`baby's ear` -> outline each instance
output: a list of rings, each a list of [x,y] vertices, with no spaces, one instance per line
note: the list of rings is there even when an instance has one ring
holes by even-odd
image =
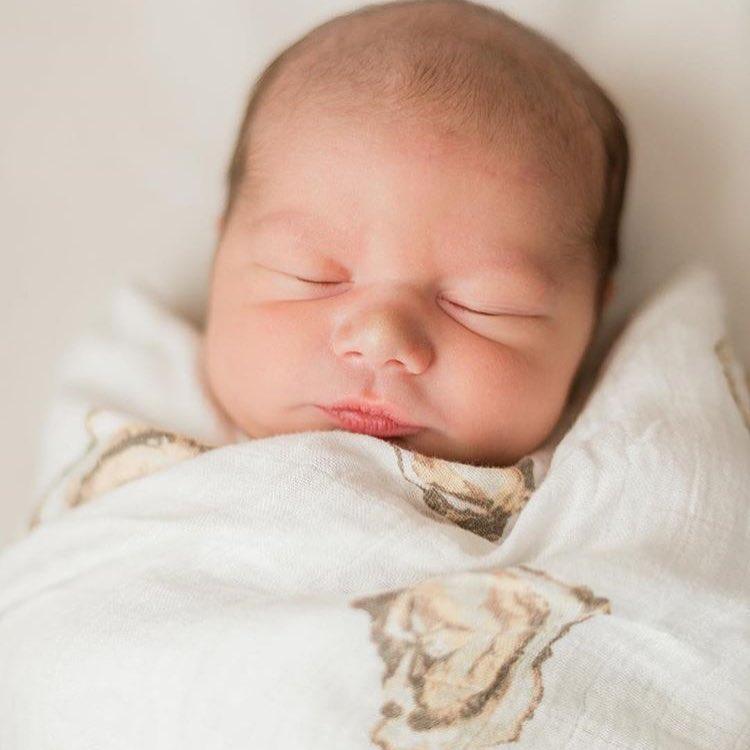
[[[615,289],[614,286],[614,280],[610,277],[605,283],[602,300],[602,307],[606,307],[611,301],[614,296]]]

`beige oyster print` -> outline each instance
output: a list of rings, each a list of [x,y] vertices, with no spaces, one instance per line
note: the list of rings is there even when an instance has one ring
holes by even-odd
[[[520,513],[534,490],[533,461],[527,456],[514,465],[500,468],[476,467],[469,465],[460,465],[437,458],[402,450],[393,444],[399,469],[404,478],[421,489],[424,503],[433,511],[444,519],[493,542],[500,540],[511,517]]]
[[[597,614],[610,612],[609,600],[595,596],[586,586],[570,586],[524,564],[511,567],[469,571],[428,579],[414,586],[355,600],[350,605],[366,610],[372,618],[371,636],[385,665],[381,717],[369,734],[375,745],[385,750],[477,750],[519,740],[524,723],[531,719],[543,696],[542,663],[552,655],[551,645],[574,625]]]
[[[714,350],[720,363],[732,397],[743,419],[745,425],[750,431],[750,373],[746,373],[735,352],[729,338],[725,335],[716,343]]]
[[[213,448],[179,434],[162,429],[146,423],[125,418],[112,411],[96,408],[87,412],[85,426],[90,441],[83,453],[57,477],[49,491],[44,494],[30,522],[31,529],[40,522],[45,512],[73,508],[100,494],[133,480],[153,473]]]

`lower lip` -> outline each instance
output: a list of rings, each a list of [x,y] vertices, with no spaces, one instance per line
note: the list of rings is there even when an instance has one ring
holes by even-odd
[[[422,428],[418,426],[403,425],[384,417],[378,417],[354,411],[328,409],[320,407],[343,427],[348,430],[378,437],[390,437],[417,434]]]

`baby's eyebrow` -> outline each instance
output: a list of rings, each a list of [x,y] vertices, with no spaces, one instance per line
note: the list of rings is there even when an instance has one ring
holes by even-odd
[[[343,231],[332,228],[326,220],[322,217],[303,209],[291,208],[285,208],[269,212],[251,221],[249,227],[255,230],[264,229],[269,226],[280,225],[289,230],[293,230],[297,233],[314,234],[324,234],[328,233],[343,234]]]
[[[335,246],[343,244],[348,233],[331,225],[324,218],[313,213],[298,208],[286,208],[273,211],[248,222],[249,231],[261,232],[279,229],[293,237],[299,244],[300,248],[308,247],[311,242],[317,242],[324,246],[332,244]],[[346,274],[346,268],[330,255],[317,252],[318,257],[327,264],[332,272],[342,275]]]

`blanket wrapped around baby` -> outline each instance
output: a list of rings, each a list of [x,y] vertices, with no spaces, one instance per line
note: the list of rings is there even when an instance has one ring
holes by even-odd
[[[677,274],[630,317],[598,371],[585,401],[561,436],[511,467],[473,466],[420,455],[378,438],[334,429],[250,440],[224,422],[201,382],[197,365],[200,331],[133,284],[119,288],[107,332],[78,340],[61,367],[60,393],[48,418],[40,461],[39,506],[28,535],[0,552],[0,748],[11,750],[262,750],[475,750],[489,748],[669,750],[673,748],[750,749],[750,405],[745,374],[727,336],[723,295],[713,270],[693,265]]]

